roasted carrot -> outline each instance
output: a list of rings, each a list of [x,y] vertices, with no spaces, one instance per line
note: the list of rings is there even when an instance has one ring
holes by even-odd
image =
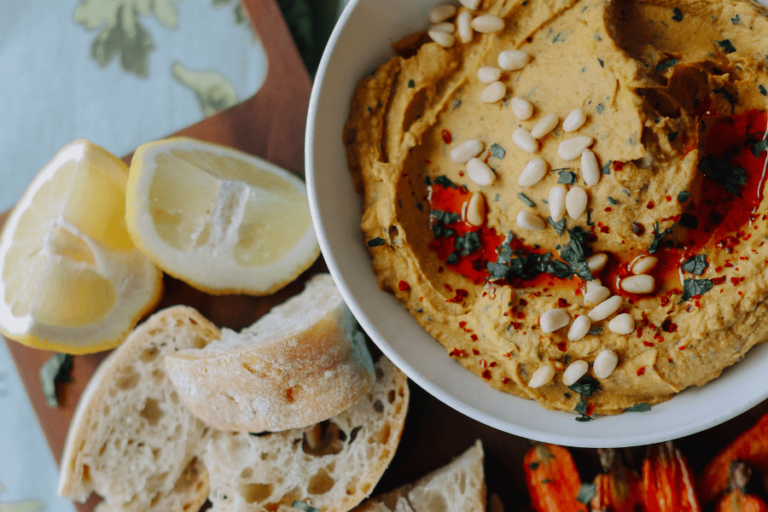
[[[768,470],[768,414],[766,414],[752,427],[744,432],[729,445],[714,457],[706,466],[697,479],[697,489],[702,503],[706,504],[711,502],[728,489],[728,477],[731,463],[738,460],[746,462],[754,469],[760,471]]]
[[[582,482],[570,452],[565,448],[559,446],[546,444],[537,444],[528,451],[524,459],[524,467],[526,482],[533,507],[536,512],[588,512],[585,504],[577,501]]]
[[[661,444],[650,446],[642,467],[643,479],[643,488],[645,505],[648,512],[701,512],[694,486],[693,474],[685,457],[671,442]]]
[[[755,495],[750,495],[746,494],[746,486],[749,481],[751,473],[748,465],[740,461],[732,462],[729,471],[729,492],[718,501],[716,508],[716,512],[768,512],[768,507],[762,499]]]
[[[595,486],[595,493],[590,503],[591,509],[595,511],[606,512],[640,512],[645,510],[641,481],[636,472],[627,468],[623,462],[619,453],[612,449],[598,449],[604,473],[597,475],[594,482]]]

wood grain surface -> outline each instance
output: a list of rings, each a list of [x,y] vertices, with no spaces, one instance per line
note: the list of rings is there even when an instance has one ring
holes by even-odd
[[[242,103],[183,130],[179,134],[227,145],[264,158],[303,175],[303,143],[306,115],[311,83],[275,0],[241,0],[267,54],[269,65],[266,82],[256,94]],[[412,401],[400,447],[390,467],[375,492],[385,491],[415,479],[447,462],[479,438],[483,440],[486,454],[486,475],[489,491],[500,495],[508,511],[530,510],[523,480],[522,460],[530,441],[492,429],[454,411],[411,383]],[[39,369],[52,353],[28,348],[14,342],[7,343],[56,460],[60,459],[68,427],[78,400],[88,380],[106,354],[75,356],[72,383],[59,387],[61,407],[54,409],[46,406],[38,375]],[[194,307],[219,326],[240,329],[251,324],[275,305],[301,291],[307,279],[315,273],[327,270],[321,258],[297,280],[275,294],[266,297],[212,296],[204,294],[173,278],[165,277],[165,294],[157,309],[176,304],[186,304]],[[695,470],[700,469],[713,454],[768,410],[767,402],[722,425],[679,441]],[[599,468],[595,450],[575,449],[574,456],[585,480],[590,482]],[[643,447],[626,450],[627,459],[637,468],[643,456]],[[77,505],[79,512],[91,512],[98,500],[94,495],[86,504]]]

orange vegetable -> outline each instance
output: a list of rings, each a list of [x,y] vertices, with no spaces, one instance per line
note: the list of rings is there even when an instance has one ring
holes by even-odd
[[[748,463],[753,469],[761,471],[768,470],[768,414],[766,414],[752,427],[743,433],[709,462],[697,479],[697,488],[702,503],[706,504],[711,502],[727,490],[729,472],[731,463],[738,460]]]
[[[688,463],[684,456],[671,442],[650,446],[642,467],[644,500],[647,512],[701,512],[694,486],[694,479]]]
[[[599,449],[600,460],[605,473],[597,475],[594,482],[595,486],[595,494],[590,503],[592,510],[603,512],[640,512],[645,510],[641,480],[635,471],[631,470],[625,466],[619,453],[612,449]]]
[[[750,471],[748,466],[744,462],[736,461],[731,464],[729,471],[729,488],[730,492],[721,498],[718,502],[715,512],[768,512],[768,507],[762,499],[754,495],[747,495],[745,489],[750,477]]]
[[[528,451],[524,459],[524,467],[526,482],[533,507],[536,512],[587,512],[586,505],[577,501],[582,482],[570,452],[565,448],[559,446],[546,444],[537,444]]]

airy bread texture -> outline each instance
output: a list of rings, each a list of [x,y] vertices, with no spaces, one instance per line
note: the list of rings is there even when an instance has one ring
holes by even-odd
[[[196,512],[206,500],[209,488],[207,471],[196,456],[209,435],[206,426],[189,412],[170,383],[165,370],[165,356],[182,349],[199,348],[220,337],[219,329],[190,307],[176,306],[158,312],[133,331],[121,346],[104,361],[89,382],[81,398],[69,430],[62,460],[58,494],[83,502],[94,491],[106,500],[100,509],[124,512]]]
[[[370,499],[355,508],[354,512],[484,512],[486,507],[486,488],[484,476],[483,461],[484,454],[481,441],[477,440],[475,444],[449,464],[430,473],[413,484],[406,485],[388,493]]]
[[[297,512],[290,506],[296,499],[326,512],[346,512],[361,502],[373,489],[393,457],[403,429],[409,401],[407,378],[390,361],[382,357],[376,365],[377,380],[371,391],[349,409],[318,426],[262,435],[216,432],[202,457],[211,475],[210,499],[213,512],[244,512],[248,511]]]
[[[375,379],[372,359],[365,345],[364,337],[329,274],[313,276],[301,294],[274,308],[254,324],[239,333],[224,328],[220,342],[208,344],[205,348],[179,351],[166,357],[168,373],[182,400],[197,417],[219,430],[246,432],[278,431],[309,426],[337,415],[355,403],[371,389]]]

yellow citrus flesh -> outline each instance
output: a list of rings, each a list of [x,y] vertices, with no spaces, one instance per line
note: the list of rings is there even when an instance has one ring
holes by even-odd
[[[190,139],[176,138],[145,145],[139,148],[133,158],[127,196],[127,217],[129,230],[135,244],[168,273],[210,293],[244,293],[256,295],[269,293],[285,285],[313,263],[320,251],[313,232],[305,188],[298,178],[271,164],[234,150]]]
[[[73,353],[86,353],[107,349],[119,344],[138,319],[156,303],[161,293],[161,274],[147,258],[133,246],[125,224],[125,197],[128,169],[124,163],[101,148],[83,140],[70,143],[38,174],[6,222],[0,242],[0,330],[8,337],[34,347]]]

